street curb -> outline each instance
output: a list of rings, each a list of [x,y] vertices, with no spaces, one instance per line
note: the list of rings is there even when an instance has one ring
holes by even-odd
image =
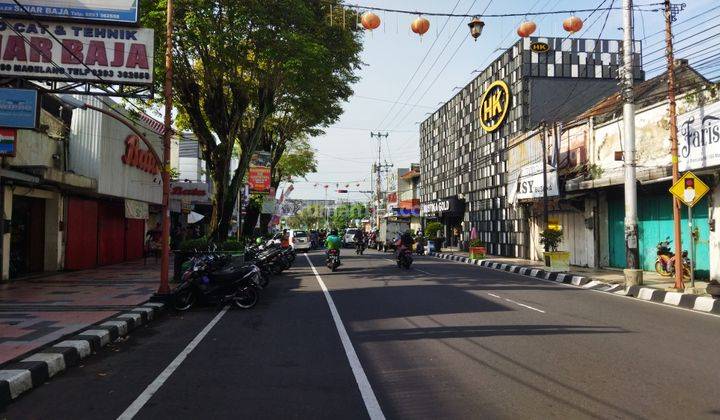
[[[19,361],[11,362],[0,369],[0,408],[4,407],[24,393],[43,384],[49,379],[78,364],[83,359],[98,351],[104,346],[126,335],[132,330],[153,320],[159,313],[165,309],[165,303],[149,302],[130,310],[125,311],[82,330],[73,336],[64,338],[48,347],[43,348]]]
[[[620,295],[696,311],[720,315],[720,299],[704,296],[700,296],[675,292],[668,292],[664,290],[638,286],[631,286],[627,288],[623,285],[602,282],[583,276],[567,273],[550,272],[539,268],[502,263],[498,263],[491,260],[479,260],[457,255],[431,252],[429,255],[437,258],[469,264],[483,267],[561,283],[574,285],[582,288],[595,290]]]

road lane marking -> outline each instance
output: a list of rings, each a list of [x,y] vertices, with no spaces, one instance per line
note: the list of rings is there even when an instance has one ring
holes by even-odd
[[[501,298],[501,297],[497,295],[492,293],[488,293],[488,295],[489,295],[496,298]]]
[[[369,416],[371,420],[384,420],[385,418],[365,372],[361,364],[330,293],[328,289],[307,254],[305,256],[323,292],[330,310],[331,314],[356,381],[360,391]]]
[[[228,310],[230,306],[225,306],[203,329],[176,357],[144,391],[137,398],[118,418],[118,420],[128,420],[134,418],[142,408],[152,397],[169,378],[188,356],[225,314]]]
[[[506,301],[510,302],[529,309],[542,313],[547,313],[544,311],[525,304],[509,299],[505,298]]]

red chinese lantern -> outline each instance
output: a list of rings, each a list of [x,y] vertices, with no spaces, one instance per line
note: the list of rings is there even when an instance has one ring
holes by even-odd
[[[563,21],[563,26],[564,30],[568,32],[573,33],[577,32],[582,29],[583,25],[583,20],[576,16],[570,16]]]
[[[536,24],[532,21],[523,21],[525,22],[521,23],[517,30],[517,34],[521,37],[526,38],[524,37],[528,37],[535,32],[536,28]]]
[[[425,34],[429,30],[430,24],[429,20],[423,17],[419,17],[413,21],[411,25],[411,28],[413,32],[421,36]]]
[[[371,12],[365,12],[361,17],[361,23],[364,28],[371,31],[379,27],[381,23],[380,18],[375,14]]]

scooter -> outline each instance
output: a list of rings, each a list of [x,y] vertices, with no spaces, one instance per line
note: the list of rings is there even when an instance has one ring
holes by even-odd
[[[329,269],[331,269],[331,271],[335,272],[340,263],[339,251],[334,249],[328,250],[328,251],[326,259],[326,264]]]
[[[656,272],[662,276],[669,277],[673,275],[675,271],[675,265],[676,255],[671,251],[670,244],[671,242],[668,236],[665,241],[662,241],[657,244],[657,255],[655,265]],[[683,251],[681,256],[682,260],[683,279],[690,279],[691,263],[687,251]]]
[[[355,250],[357,255],[363,255],[365,248],[365,242],[361,240],[360,241],[356,241],[356,248]]]
[[[412,252],[411,248],[403,248],[398,251],[398,255],[397,262],[399,268],[411,269],[410,268],[413,261]]]
[[[417,242],[416,247],[416,254],[419,255],[424,255],[425,249],[424,244],[422,240],[421,240]]]

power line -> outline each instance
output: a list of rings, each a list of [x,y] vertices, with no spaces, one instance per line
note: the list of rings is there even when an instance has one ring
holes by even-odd
[[[450,21],[450,17],[448,17],[442,27],[439,33],[435,38],[429,49],[428,49],[413,73],[406,83],[402,89],[400,93],[389,110],[385,113],[383,118],[376,128],[379,129],[385,121],[390,114],[394,111],[395,107],[399,102],[402,97],[422,66],[440,37],[440,36],[444,31],[447,26],[448,22]],[[457,0],[451,12],[451,13],[455,11],[461,0]]]
[[[555,15],[560,14],[572,14],[580,12],[589,12],[596,9],[575,9],[548,11],[516,13],[494,14],[477,13],[469,14],[469,9],[466,14],[459,14],[413,10],[395,9],[375,7],[352,4],[346,4],[344,7],[361,11],[366,10],[380,11],[394,13],[414,15],[434,16],[445,17],[471,18],[479,16],[485,18],[521,17],[530,16]],[[646,4],[638,4],[633,6],[633,9],[638,10],[647,7],[660,6],[664,3],[650,3]],[[598,10],[608,11],[615,10],[622,10],[622,7],[609,7]],[[647,11],[658,11],[661,9],[656,8],[644,10]]]

